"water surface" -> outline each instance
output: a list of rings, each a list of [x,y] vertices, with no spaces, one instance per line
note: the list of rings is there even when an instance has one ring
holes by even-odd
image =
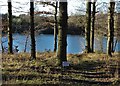
[[[67,35],[67,53],[74,53],[72,54],[82,53],[85,48],[85,40],[84,36],[76,35]],[[42,52],[50,50],[51,51],[53,51],[54,47],[54,37],[53,35],[39,34],[41,35],[37,35],[36,38],[36,49],[38,52]],[[18,46],[19,52],[20,52],[24,51],[25,47],[25,43],[27,36],[19,34],[14,34],[13,37],[13,46]],[[107,38],[105,37],[104,36],[101,40],[97,38],[95,40],[95,50],[97,50],[101,51],[106,52]],[[29,37],[27,45],[27,52],[30,52],[30,44],[31,46],[30,41],[30,37]],[[115,51],[120,51],[120,40],[118,43],[117,41],[117,47],[116,45]],[[7,41],[7,37],[3,37],[2,40],[2,41],[6,41],[4,44],[4,47],[7,47]]]

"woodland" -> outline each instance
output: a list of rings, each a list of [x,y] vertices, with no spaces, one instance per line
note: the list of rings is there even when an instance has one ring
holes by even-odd
[[[2,22],[0,26],[2,28],[1,35],[0,33],[1,38],[5,36],[8,38],[7,53],[5,50],[4,45],[4,41],[1,40],[1,63],[0,61],[1,67],[1,80],[2,86],[6,86],[15,85],[19,86],[23,85],[48,86],[55,86],[53,85],[60,86],[120,86],[120,50],[115,51],[117,46],[119,50],[120,49],[120,45],[117,45],[118,42],[120,42],[120,14],[117,10],[116,6],[119,1],[110,0],[108,3],[102,2],[100,3],[95,0],[87,0],[83,1],[85,6],[85,12],[79,6],[78,9],[79,13],[68,15],[68,4],[67,0],[51,1],[47,2],[41,1],[35,1],[31,0],[28,2],[30,6],[30,11],[26,14],[21,14],[18,16],[12,14],[12,10],[13,6],[12,4],[12,0],[8,0],[7,5],[9,11],[5,14],[0,14],[0,17]],[[85,48],[82,53],[74,54],[67,54],[67,34],[74,35],[80,35],[84,36],[85,40]],[[52,51],[38,52],[36,49],[36,35],[41,34],[54,34],[54,50]],[[13,46],[13,42],[14,40],[12,35],[16,33],[22,34],[30,36],[30,52],[26,52],[24,51],[20,52],[16,52],[18,45],[15,49]],[[95,43],[94,39],[99,36],[108,38],[106,43],[107,48],[105,52],[96,51],[94,47]],[[54,13],[50,12],[42,11],[35,11],[35,5],[37,4],[42,5],[47,7],[52,6],[54,9]],[[96,6],[100,5],[103,6],[103,4],[108,6],[106,12],[101,12],[101,6],[98,11]],[[84,12],[86,14],[82,14],[80,11]],[[15,2],[20,3],[21,2]]]

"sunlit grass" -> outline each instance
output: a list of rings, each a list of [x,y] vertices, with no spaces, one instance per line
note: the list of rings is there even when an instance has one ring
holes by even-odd
[[[91,78],[91,79],[84,76],[84,75],[88,76],[90,75],[88,74],[109,72],[111,69],[110,70],[110,65],[113,65],[112,68],[116,68],[115,64],[119,62],[120,58],[118,54],[116,53],[112,56],[114,57],[109,57],[105,54],[92,53],[88,54],[84,53],[85,54],[68,54],[67,57],[69,58],[67,58],[70,64],[70,67],[65,69],[58,66],[57,65],[57,58],[55,53],[53,52],[44,52],[42,53],[38,52],[37,55],[37,59],[32,61],[29,60],[30,56],[30,54],[28,53],[20,53],[12,55],[4,54],[2,56],[2,65],[3,83],[6,84],[60,84],[65,84],[70,85],[71,83],[71,86],[76,84],[77,85],[86,85],[88,84],[88,86],[92,84],[82,82],[76,82],[77,79],[77,81],[82,80],[87,80],[91,82],[93,82],[90,80],[96,81],[107,82],[111,81],[115,83],[119,83],[119,79],[115,77],[109,78]],[[69,81],[65,82],[65,80],[70,80],[72,81]],[[96,85],[94,86],[98,86],[100,85]],[[61,79],[66,79],[64,80]],[[85,71],[85,75],[84,73]],[[110,76],[112,76],[111,74]],[[95,75],[96,77],[96,74]]]

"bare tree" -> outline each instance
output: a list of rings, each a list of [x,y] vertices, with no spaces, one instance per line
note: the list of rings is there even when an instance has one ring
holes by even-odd
[[[8,53],[11,54],[13,53],[13,47],[12,49],[13,44],[12,33],[12,5],[11,0],[8,0],[8,17],[9,21],[8,34]]]
[[[31,59],[36,59],[36,48],[35,41],[35,37],[34,24],[34,1],[32,0],[30,0],[30,22],[31,26],[30,30],[31,40]]]
[[[114,50],[112,50],[113,48],[114,42],[113,44],[114,38],[114,14],[115,6],[115,2],[112,0],[110,0],[109,6],[110,4],[109,8],[108,19],[108,34],[107,47],[107,54],[111,56],[112,56],[112,53],[110,53]]]
[[[54,52],[56,52],[57,48],[57,42],[58,28],[58,22],[57,17],[58,9],[57,11],[58,5],[58,1],[54,0],[56,1],[51,2],[53,1],[46,2],[40,1],[37,2],[44,5],[43,6],[47,5],[48,6],[52,6],[54,8],[55,12],[53,15],[54,15]]]
[[[90,38],[91,36],[90,40],[90,44],[91,52],[94,52],[94,32],[95,24],[95,20],[96,8],[96,1],[98,0],[94,0],[92,5],[93,9],[92,12],[91,25],[91,33]]]
[[[57,12],[58,2],[56,2],[55,10],[54,19],[55,23],[54,28],[54,52],[56,52],[57,48],[57,40],[58,28],[57,16]]]
[[[86,6],[87,4],[86,11],[86,23],[85,34],[86,44],[85,49],[86,47],[86,51],[88,54],[91,50],[90,49],[90,36],[91,22],[91,1],[89,0],[87,0]]]
[[[66,51],[67,45],[67,29],[68,25],[67,21],[68,17],[67,10],[67,0],[63,1],[65,2],[61,2],[60,0],[59,5],[59,21],[58,36],[58,49],[57,53],[58,61],[58,65],[60,65],[61,66],[63,61],[67,61]]]

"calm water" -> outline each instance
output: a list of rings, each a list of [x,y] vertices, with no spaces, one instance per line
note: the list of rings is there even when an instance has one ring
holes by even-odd
[[[82,53],[82,52],[85,48],[85,38],[83,36],[75,35],[68,35],[67,38],[67,53],[71,53],[75,54],[78,53]],[[36,36],[36,50],[40,52],[47,51],[45,50],[49,50],[53,51],[54,47],[54,36],[52,35],[45,35],[41,34],[41,35]],[[25,35],[15,34],[13,36],[14,42],[13,40],[13,45],[16,46],[17,44],[19,51],[19,52],[24,51],[25,45],[26,36]],[[103,39],[102,37],[102,40],[95,39],[95,50],[99,50],[105,52],[106,50],[107,40],[108,39],[104,37]],[[28,41],[27,48],[27,52],[30,52],[30,36]],[[120,40],[117,44],[116,49],[116,51],[120,51]],[[2,40],[3,41],[7,41],[7,37],[3,37]],[[7,46],[7,42],[5,42],[4,45],[5,48]]]

